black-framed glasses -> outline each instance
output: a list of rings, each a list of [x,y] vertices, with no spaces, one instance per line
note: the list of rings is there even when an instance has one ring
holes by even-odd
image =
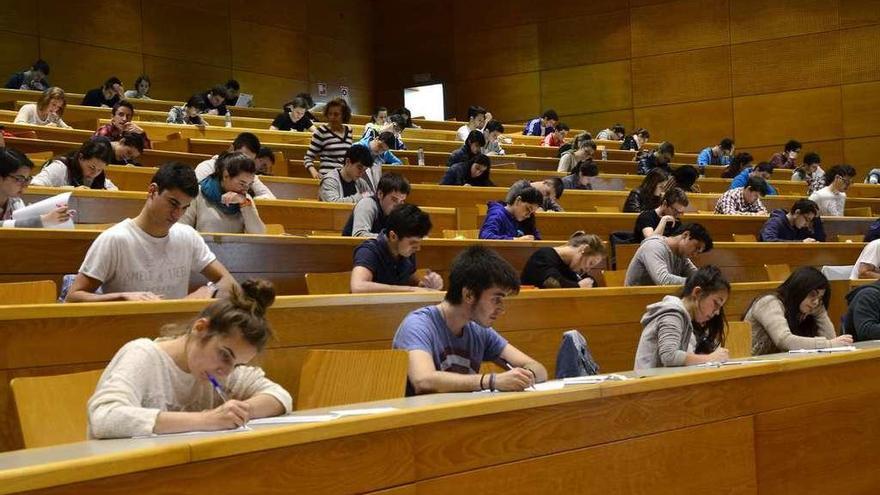
[[[9,176],[18,182],[18,183],[23,184],[28,184],[32,181],[33,177],[34,176],[13,175]]]

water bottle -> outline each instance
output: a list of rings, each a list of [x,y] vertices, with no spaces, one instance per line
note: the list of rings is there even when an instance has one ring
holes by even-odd
[[[601,149],[601,159],[605,162],[608,158],[607,150],[606,150],[605,146],[602,146]]]
[[[425,159],[424,152],[423,148],[418,148],[417,153],[417,162],[419,166],[424,166],[425,164]]]
[[[232,127],[232,119],[231,112],[227,110],[227,112],[225,115],[225,127],[230,128]]]

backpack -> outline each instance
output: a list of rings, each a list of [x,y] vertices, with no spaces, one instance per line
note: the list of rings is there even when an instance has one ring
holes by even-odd
[[[556,373],[555,377],[558,379],[599,374],[599,366],[593,358],[590,351],[585,337],[577,330],[570,330],[563,333],[562,341],[557,355],[556,366]]]

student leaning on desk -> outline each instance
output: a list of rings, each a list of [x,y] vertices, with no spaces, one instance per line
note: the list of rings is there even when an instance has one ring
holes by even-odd
[[[143,338],[129,342],[118,351],[101,376],[94,394],[88,402],[89,438],[113,438],[143,436],[157,434],[230,429],[242,426],[250,419],[281,415],[292,410],[292,399],[289,393],[266,377],[260,368],[246,365],[261,351],[273,333],[264,314],[274,301],[275,291],[270,282],[263,280],[247,280],[239,289],[236,285],[228,298],[216,301],[202,311],[189,326],[181,329],[175,326],[162,330],[168,336],[153,340]]]

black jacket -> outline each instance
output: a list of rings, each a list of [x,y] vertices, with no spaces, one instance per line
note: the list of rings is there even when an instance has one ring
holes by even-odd
[[[862,341],[880,339],[880,281],[855,288],[846,295],[846,300],[848,304],[848,308],[843,320],[843,328],[844,332],[853,336],[854,341]]]

